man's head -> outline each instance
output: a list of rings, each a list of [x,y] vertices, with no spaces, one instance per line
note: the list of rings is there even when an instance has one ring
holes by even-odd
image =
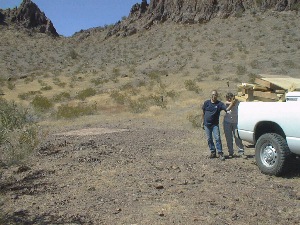
[[[213,90],[211,94],[211,100],[212,102],[216,102],[218,97],[218,92],[215,90]]]

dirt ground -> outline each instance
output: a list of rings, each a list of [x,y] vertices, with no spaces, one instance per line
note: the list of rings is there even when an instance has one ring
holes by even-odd
[[[203,131],[198,129],[189,129],[166,125],[159,126],[150,120],[137,119],[114,124],[100,123],[90,127],[85,127],[50,133],[26,166],[7,167],[2,164],[0,176],[2,224],[240,224],[300,224],[300,175],[299,160],[296,159],[294,170],[283,177],[272,177],[261,174],[255,164],[253,147],[247,146],[246,151],[247,159],[237,158],[222,160],[208,158],[209,153]],[[226,146],[223,151],[227,154]]]

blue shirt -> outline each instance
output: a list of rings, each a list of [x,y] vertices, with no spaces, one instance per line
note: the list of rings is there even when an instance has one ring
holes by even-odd
[[[217,100],[215,103],[212,103],[211,100],[206,100],[203,105],[202,107],[204,114],[204,125],[206,126],[219,125],[219,121],[220,113],[222,110],[226,111],[226,105],[222,102]]]

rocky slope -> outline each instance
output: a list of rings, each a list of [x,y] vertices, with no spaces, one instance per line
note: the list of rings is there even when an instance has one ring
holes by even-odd
[[[217,17],[224,18],[231,16],[239,16],[247,10],[252,10],[254,14],[256,10],[263,11],[269,9],[277,11],[292,10],[299,8],[299,0],[267,0],[257,1],[249,0],[245,1],[237,0],[230,1],[226,0],[171,0],[150,0],[149,5],[146,0],[143,0],[141,4],[135,4],[132,8],[128,18],[125,20],[118,22],[111,30],[108,34],[108,36],[115,35],[120,35],[124,36],[131,35],[142,29],[147,29],[155,23],[160,22],[171,21],[179,23],[203,23]]]
[[[9,9],[0,11],[0,24],[9,25],[15,25],[23,27],[28,29],[38,31],[36,32],[46,33],[55,36],[59,36],[53,24],[38,7],[35,3],[30,0],[23,0],[23,1],[19,7],[13,9]]]

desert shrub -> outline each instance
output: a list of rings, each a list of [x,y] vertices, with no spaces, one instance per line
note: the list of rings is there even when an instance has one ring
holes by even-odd
[[[166,76],[167,74],[167,72],[163,71],[158,71],[154,70],[156,71],[151,71],[151,72],[147,74],[150,79],[155,81],[160,82],[161,78],[161,76],[165,74]]]
[[[297,68],[297,64],[291,60],[286,60],[285,59],[284,64],[286,67],[294,69]]]
[[[211,78],[213,79],[211,80],[218,81],[221,79],[219,75],[216,75]]]
[[[31,103],[35,110],[39,111],[40,112],[45,112],[45,111],[50,109],[53,105],[53,103],[48,98],[41,95],[36,95],[38,96],[35,96],[31,102]]]
[[[1,104],[0,113],[0,160],[6,163],[10,164],[19,162],[31,153],[38,143],[38,132],[37,127],[33,120],[34,116],[30,114],[28,109],[23,108],[22,106],[18,105],[14,102],[9,102],[3,99],[0,99],[0,106]]]
[[[138,81],[136,86],[139,87],[145,87],[146,86],[146,82],[141,80],[139,81]]]
[[[43,92],[39,91],[30,91],[26,93],[20,93],[18,96],[19,99],[23,100],[27,100],[33,96],[38,95],[36,94],[40,94]]]
[[[0,79],[0,86],[4,86],[6,81],[6,79],[2,78],[1,76]]]
[[[66,92],[62,92],[58,94],[53,96],[53,101],[58,102],[64,101],[65,100],[69,100],[71,97],[70,93]]]
[[[162,108],[166,108],[166,106],[167,102],[164,100],[163,96],[157,95],[150,95],[148,98],[148,104],[150,105],[154,105],[158,106]]]
[[[96,109],[96,105],[82,105],[74,106],[62,105],[60,106],[59,106],[56,113],[56,117],[58,118],[62,118],[69,119],[78,117],[86,115],[91,115],[95,113]]]
[[[294,3],[293,5],[292,3],[291,10],[300,11],[300,3]]]
[[[66,84],[65,82],[61,82],[59,78],[55,77],[53,79],[53,83],[58,86],[63,88],[64,86],[65,88]]]
[[[129,110],[134,113],[140,113],[144,112],[148,110],[147,99],[146,99],[143,97],[142,97],[137,100],[130,100],[129,103]]]
[[[258,69],[259,67],[259,61],[255,59],[256,60],[252,60],[250,63],[250,66],[254,69]]]
[[[30,76],[26,77],[24,81],[25,81],[25,84],[27,84],[34,81],[34,76]]]
[[[119,76],[120,76],[120,69],[118,68],[113,68],[112,72],[112,76],[115,78]]]
[[[252,73],[248,75],[249,77],[249,83],[255,83],[255,80],[258,76],[255,74]]]
[[[8,89],[13,90],[15,88],[15,84],[13,82],[9,81],[8,80],[7,85]]]
[[[85,89],[79,92],[75,97],[76,98],[82,100],[84,100],[88,97],[94,96],[96,94],[96,90],[92,88],[89,88]]]
[[[48,85],[44,86],[40,89],[43,91],[45,91],[52,90],[52,86]]]
[[[127,84],[122,85],[120,89],[123,90],[133,89],[133,87],[134,89],[133,84],[129,83],[125,83]]]
[[[201,92],[202,91],[196,83],[196,81],[192,80],[185,80],[184,82],[185,86],[188,91],[193,91],[197,93],[197,94]]]
[[[173,90],[169,91],[167,91],[166,94],[166,96],[172,98],[170,99],[175,99],[178,95],[178,93],[177,93]]]
[[[69,53],[69,57],[72,59],[77,59],[79,55],[75,50],[76,49],[71,49]]]
[[[202,126],[202,116],[199,114],[191,114],[187,116],[188,121],[191,123],[193,128],[198,128]]]
[[[246,67],[241,65],[238,65],[236,69],[236,74],[239,75],[244,75],[247,71]]]
[[[92,83],[97,86],[101,84],[108,83],[109,81],[110,80],[100,77],[99,78],[91,79],[91,83]]]
[[[220,73],[222,69],[221,65],[215,65],[214,64],[213,69],[216,74],[220,74]]]
[[[119,104],[124,105],[127,100],[128,100],[128,96],[119,92],[120,91],[115,90],[111,92],[110,96],[115,102]]]
[[[44,81],[40,79],[38,79],[38,83],[42,86],[47,86],[47,83]]]

